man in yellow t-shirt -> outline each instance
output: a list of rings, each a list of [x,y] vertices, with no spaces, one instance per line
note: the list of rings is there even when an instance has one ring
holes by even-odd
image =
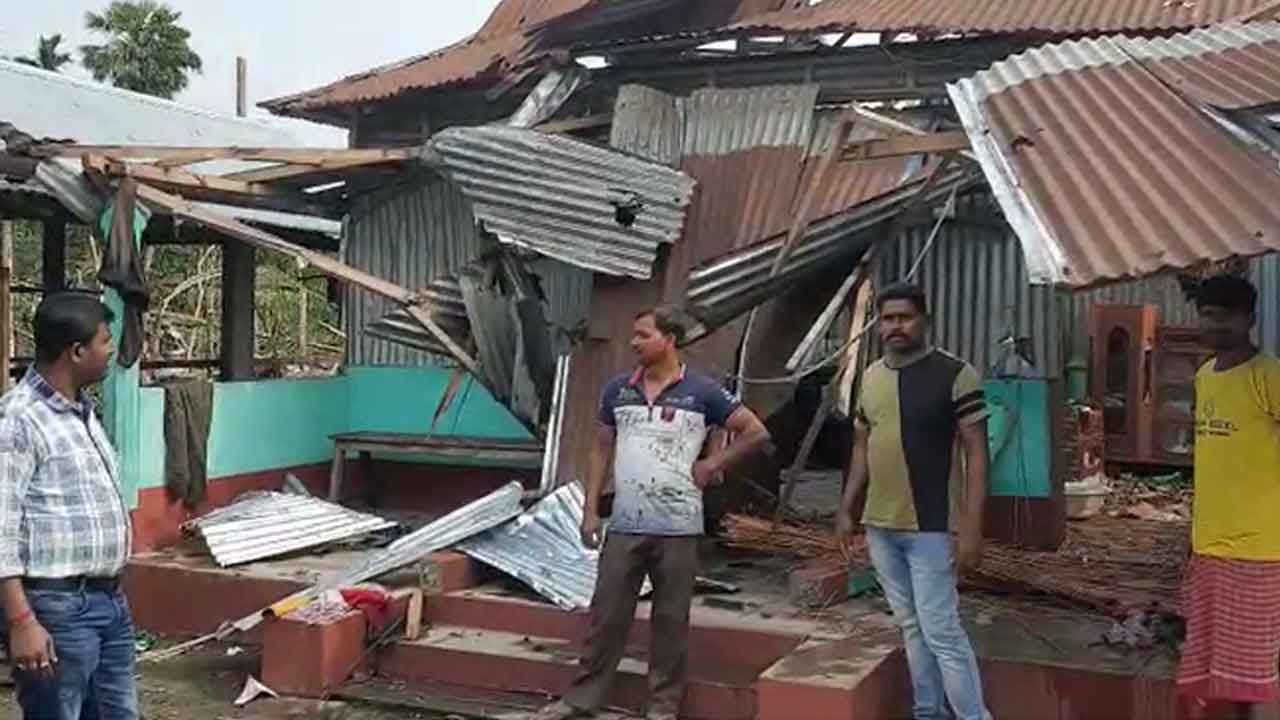
[[[1200,703],[1225,702],[1234,704],[1241,717],[1251,717],[1263,706],[1280,701],[1277,663],[1280,658],[1280,496],[1280,360],[1259,351],[1251,339],[1258,293],[1248,280],[1233,275],[1207,278],[1195,293],[1204,344],[1216,353],[1196,375],[1195,501],[1193,515],[1193,553],[1187,569],[1182,608],[1188,631],[1177,679],[1179,692]]]

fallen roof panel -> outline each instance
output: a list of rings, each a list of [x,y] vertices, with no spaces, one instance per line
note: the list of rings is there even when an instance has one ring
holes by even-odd
[[[469,128],[450,128],[436,135],[429,144],[430,153],[438,156],[439,166],[461,189],[471,202],[477,219],[501,241],[586,269],[607,274],[648,279],[660,246],[679,240],[694,190],[694,181],[676,170],[610,149],[564,137],[508,127],[490,126]]]
[[[1233,20],[1264,9],[1273,4],[1270,0],[1217,0],[1193,2],[1176,0],[970,0],[826,0],[819,3],[792,3],[790,8],[747,18],[732,29],[775,32],[909,32],[946,34],[997,33],[1086,34],[1185,30]]]
[[[1213,77],[1185,75],[1179,84],[1168,82],[1161,65],[1171,60],[1149,52],[1150,45],[1126,38],[1105,38],[1046,46],[1006,60],[948,89],[1002,210],[1020,238],[1032,283],[1081,287],[1239,256],[1251,256],[1280,248],[1280,174],[1275,156],[1242,141],[1245,131],[1228,132],[1229,116],[1205,107],[1222,89]],[[1274,57],[1275,24],[1257,30],[1253,44],[1237,42],[1225,50],[1220,43],[1200,42],[1201,54],[1185,52],[1175,62],[1220,68],[1230,54],[1239,65]],[[1245,34],[1229,27],[1172,40],[1170,46],[1190,46],[1195,38],[1238,38]],[[1280,89],[1256,83],[1247,87],[1248,101],[1280,102]],[[1237,84],[1235,105],[1244,90]]]

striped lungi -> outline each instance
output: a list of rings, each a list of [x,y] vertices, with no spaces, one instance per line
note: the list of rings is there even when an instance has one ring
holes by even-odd
[[[1188,564],[1183,586],[1182,611],[1188,628],[1177,677],[1178,693],[1200,699],[1256,704],[1280,700],[1280,563],[1228,559],[1194,554]]]

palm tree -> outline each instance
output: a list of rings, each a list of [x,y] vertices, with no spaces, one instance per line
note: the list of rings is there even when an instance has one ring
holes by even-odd
[[[178,24],[182,14],[154,0],[122,1],[116,0],[102,13],[86,12],[86,26],[90,31],[107,36],[105,44],[80,46],[83,64],[98,81],[109,81],[115,86],[170,99],[188,86],[188,73],[202,71],[202,60],[189,45],[190,31]]]
[[[48,37],[41,35],[38,39],[36,54],[30,57],[17,57],[15,61],[24,64],[55,72],[60,71],[61,67],[72,61],[72,54],[59,52],[59,46],[63,38],[61,34],[54,34]]]

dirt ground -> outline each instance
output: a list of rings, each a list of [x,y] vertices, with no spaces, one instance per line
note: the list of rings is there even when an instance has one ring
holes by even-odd
[[[361,703],[263,699],[255,701],[241,709],[232,704],[242,689],[248,674],[258,666],[258,659],[250,647],[240,654],[227,654],[232,646],[221,646],[199,651],[163,664],[145,664],[140,666],[139,690],[143,717],[147,720],[291,720],[295,718],[312,720],[437,720],[448,716],[410,709],[381,707]],[[19,718],[13,687],[8,682],[8,669],[0,666],[0,718]]]

